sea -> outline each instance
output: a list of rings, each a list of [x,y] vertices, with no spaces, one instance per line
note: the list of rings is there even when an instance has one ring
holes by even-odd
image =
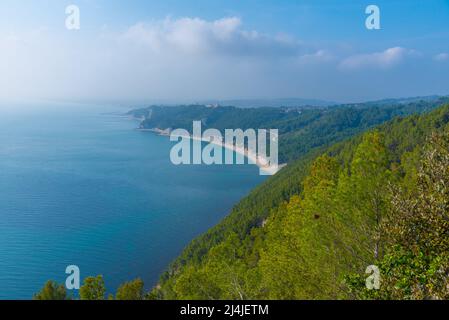
[[[41,103],[34,105],[0,105],[0,299],[31,299],[49,279],[65,284],[67,266],[75,265],[80,269],[81,281],[89,276],[103,275],[108,293],[114,293],[120,284],[138,278],[144,280],[147,291],[156,285],[160,276],[190,241],[218,223],[227,215],[235,204],[265,179],[255,165],[173,165],[170,160],[170,151],[174,144],[166,137],[136,130],[140,122],[122,115],[127,111],[127,107],[68,104]],[[78,295],[76,291],[69,291],[74,297]]]

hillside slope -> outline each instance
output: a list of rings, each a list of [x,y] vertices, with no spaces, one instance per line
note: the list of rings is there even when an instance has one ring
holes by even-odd
[[[192,121],[202,121],[204,129],[215,128],[222,132],[226,129],[234,129],[239,128],[245,130],[249,128],[279,129],[279,163],[289,163],[305,155],[314,148],[331,145],[399,116],[422,113],[429,111],[449,101],[449,97],[436,97],[432,99],[396,101],[384,101],[313,108],[309,107],[287,108],[253,108],[243,109],[232,107],[209,107],[200,105],[168,107],[154,106],[142,109],[132,110],[129,114],[142,119],[141,128],[146,129],[175,129],[180,128],[192,131]]]
[[[423,255],[432,260],[419,259],[423,270],[428,274],[437,265],[443,269],[446,257],[435,249],[432,253],[423,252],[418,244],[411,255],[404,254],[404,245],[395,251],[386,250],[400,244],[391,225],[398,225],[394,213],[400,211],[400,199],[393,200],[395,194],[403,194],[402,204],[422,187],[422,179],[432,175],[432,171],[425,171],[424,164],[430,153],[440,151],[441,155],[428,165],[437,167],[444,163],[444,148],[438,148],[438,142],[445,143],[447,135],[426,144],[432,132],[448,132],[449,106],[445,106],[427,114],[395,119],[364,135],[360,135],[327,148],[315,149],[289,166],[260,186],[238,204],[227,218],[204,235],[193,241],[162,277],[160,286],[151,293],[155,299],[244,299],[260,298],[291,299],[349,298],[369,296],[363,288],[360,276],[370,264],[378,264],[384,268],[390,263],[388,270],[399,277],[401,272],[391,266],[392,261],[396,263],[405,257],[413,261]],[[385,290],[383,298],[414,296],[409,293]],[[444,224],[440,223],[441,231],[440,238],[447,231]],[[439,193],[427,187],[426,193]],[[440,206],[448,204],[442,196]],[[404,282],[416,280],[402,277]],[[435,281],[435,277],[429,276],[429,281]]]

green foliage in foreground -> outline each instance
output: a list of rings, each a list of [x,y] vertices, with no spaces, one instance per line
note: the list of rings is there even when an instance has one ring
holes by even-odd
[[[84,285],[80,288],[79,292],[81,301],[82,300],[104,300],[106,292],[106,290],[104,281],[103,276],[99,275],[96,277],[89,277],[84,280]]]
[[[119,300],[143,300],[144,298],[144,282],[140,279],[136,279],[136,280],[129,282],[127,282],[120,286],[117,291],[116,295],[116,299]]]
[[[104,280],[102,276],[98,275],[97,277],[89,277],[85,279],[79,291],[80,300],[88,300],[92,301],[97,300],[105,300],[106,289]],[[146,296],[144,292],[144,283],[140,278],[132,281],[124,283],[117,289],[116,296],[110,295],[107,300],[131,300],[131,301],[148,299],[150,296]],[[71,296],[68,295],[64,285],[60,285],[53,281],[48,281],[44,286],[39,293],[35,294],[34,300],[72,300]]]
[[[47,282],[41,290],[40,292],[34,295],[33,300],[69,300],[70,298],[67,294],[67,293],[66,289],[64,285],[60,285],[53,281],[47,281]]]
[[[433,135],[423,151],[420,164],[411,189],[406,186],[394,186],[391,191],[391,208],[383,226],[385,241],[390,248],[385,256],[378,261],[383,277],[381,289],[377,292],[372,292],[365,289],[361,283],[360,275],[353,275],[349,277],[353,291],[358,298],[405,299],[449,299],[449,151],[449,131],[441,135]]]

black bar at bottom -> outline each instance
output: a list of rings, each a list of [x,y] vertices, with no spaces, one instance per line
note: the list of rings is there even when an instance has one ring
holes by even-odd
[[[34,317],[40,313],[46,316],[50,312],[60,308],[68,315],[81,317],[90,316],[98,311],[99,313],[110,312],[117,316],[124,316],[128,318],[137,312],[150,318],[163,316],[163,319],[289,319],[311,319],[321,316],[329,316],[333,317],[340,316],[358,318],[368,316],[382,317],[393,312],[400,312],[402,319],[408,315],[429,317],[435,312],[447,312],[449,308],[449,302],[445,301],[121,301],[54,301],[0,301],[0,309],[4,312],[9,308],[16,316],[22,312],[31,313]]]

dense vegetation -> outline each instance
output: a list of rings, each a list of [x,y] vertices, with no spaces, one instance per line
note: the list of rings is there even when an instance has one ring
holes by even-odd
[[[370,264],[380,266],[384,279],[384,288],[377,293],[379,298],[416,298],[420,295],[405,294],[414,280],[415,286],[441,286],[446,282],[437,282],[437,276],[448,277],[443,269],[448,248],[444,243],[448,236],[444,218],[437,219],[432,216],[448,214],[448,191],[449,184],[447,154],[449,107],[445,106],[429,114],[396,119],[370,132],[329,148],[316,159],[315,153],[292,164],[244,199],[222,223],[192,243],[164,276],[159,287],[153,291],[153,296],[166,299],[236,299],[266,298],[283,299],[360,298],[369,296],[361,282],[366,278],[365,271]],[[403,215],[415,213],[400,208],[417,208],[418,204],[408,203],[424,196],[420,205],[425,207],[427,197],[439,200],[425,214],[416,211],[417,216],[402,225],[403,229],[395,230],[405,221]],[[435,244],[431,251],[420,247],[424,242],[413,244],[412,237],[420,239],[426,231],[438,227],[439,231],[432,240]],[[398,240],[408,230],[410,241]],[[440,185],[422,182],[440,179]],[[401,285],[405,288],[403,294],[394,288]],[[418,220],[422,227],[414,234]],[[433,132],[440,132],[440,136],[430,138]],[[429,296],[440,297],[440,293]]]
[[[106,297],[106,286],[103,277],[100,275],[96,277],[87,277],[84,282],[79,291],[79,299],[92,301],[109,299],[107,300],[127,300],[131,301],[148,299],[150,296],[144,293],[144,283],[140,278],[123,284],[118,288],[115,296],[111,294]],[[34,295],[33,300],[71,300],[75,298],[68,293],[64,285],[60,285],[53,281],[48,281],[41,290],[41,291]]]
[[[174,129],[181,128],[192,131],[192,121],[202,121],[204,129],[213,128],[220,130],[240,128],[244,130],[251,128],[278,129],[280,134],[279,159],[281,163],[288,163],[303,156],[316,147],[327,146],[355,135],[395,117],[426,112],[444,103],[449,102],[449,98],[430,97],[426,99],[414,99],[401,101],[395,100],[386,100],[368,103],[341,105],[329,107],[312,108],[308,107],[288,108],[253,108],[243,109],[232,107],[210,107],[199,105],[166,107],[156,106],[131,111],[130,114],[142,119],[141,127],[147,129]]]
[[[397,118],[374,129],[336,144],[322,143],[269,179],[241,201],[221,223],[193,241],[162,277],[158,286],[147,295],[143,294],[143,283],[138,280],[122,285],[114,298],[144,299],[417,299],[436,299],[449,298],[448,278],[449,272],[449,104],[424,114]],[[87,279],[80,293],[81,299],[105,298],[104,284],[101,277]],[[368,290],[365,285],[367,266],[379,266],[381,277],[380,290]],[[51,281],[34,298],[67,298],[64,289]],[[420,112],[432,109],[436,101],[403,104],[410,110],[417,107]],[[342,112],[342,118],[350,117],[355,106],[327,110],[323,113]],[[360,113],[371,119],[382,116],[370,113],[362,105]],[[356,129],[346,131],[354,133],[372,125],[359,125]],[[389,101],[377,107],[390,106]],[[334,139],[343,139],[344,134]]]

